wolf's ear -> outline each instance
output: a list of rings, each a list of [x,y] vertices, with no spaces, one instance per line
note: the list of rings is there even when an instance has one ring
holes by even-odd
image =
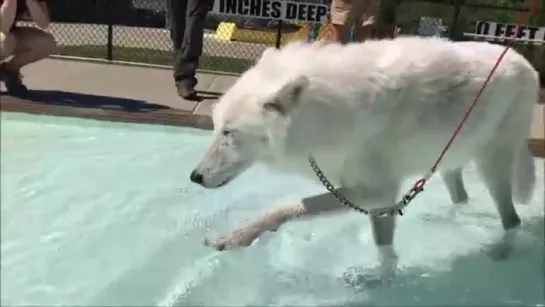
[[[279,89],[274,97],[271,101],[264,104],[264,109],[268,111],[273,111],[285,115],[291,111],[299,102],[303,92],[308,88],[309,82],[308,78],[305,76],[300,76],[293,79],[286,83],[283,87]]]

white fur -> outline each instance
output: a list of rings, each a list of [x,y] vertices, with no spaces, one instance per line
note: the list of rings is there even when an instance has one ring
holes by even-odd
[[[225,184],[256,162],[263,162],[270,166],[317,179],[307,160],[310,154],[314,157],[329,181],[345,190],[348,197],[363,208],[382,208],[392,206],[399,195],[401,181],[408,176],[425,174],[437,158],[472,103],[504,47],[483,42],[456,43],[436,38],[401,37],[393,40],[372,41],[342,46],[293,43],[279,50],[269,49],[255,66],[242,75],[238,81],[219,101],[213,112],[214,142],[194,172],[201,175],[199,183],[208,188],[214,188]],[[520,222],[513,206],[511,189],[513,185],[518,200],[529,201],[534,181],[533,164],[526,142],[539,87],[538,74],[528,61],[515,51],[510,50],[502,61],[476,106],[440,165],[452,198],[467,198],[461,182],[460,169],[471,160],[475,160],[498,208],[505,229],[515,228]],[[305,207],[305,201],[293,205],[293,212],[316,211]],[[377,245],[390,245],[389,239],[376,239]],[[394,232],[392,227],[383,227],[383,233]],[[332,199],[330,207],[338,206]]]

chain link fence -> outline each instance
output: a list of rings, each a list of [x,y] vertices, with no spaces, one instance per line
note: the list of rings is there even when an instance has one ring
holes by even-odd
[[[82,0],[75,1],[65,0],[54,0],[50,5],[53,22],[49,30],[58,41],[60,55],[93,58],[102,58],[112,60],[169,65],[173,62],[172,44],[166,18],[167,9],[166,0],[101,0],[92,1]],[[234,16],[219,14],[211,11],[208,15],[204,37],[204,48],[200,63],[200,69],[227,72],[239,73],[249,68],[267,47],[278,47],[296,39],[307,39],[309,24],[303,22]],[[294,2],[320,4],[325,2],[321,0],[305,0],[304,2],[290,0]]]
[[[545,81],[545,8],[543,7],[529,20],[522,21],[521,18],[525,12],[524,0],[456,0],[444,1],[422,0],[413,0],[409,1],[403,1],[396,7],[396,23],[400,30],[400,35],[429,35],[433,33],[446,37],[456,41],[485,40],[496,43],[503,44],[507,42],[506,38],[511,37],[515,22],[523,22],[520,34],[521,40],[517,41],[514,47],[529,59],[542,76],[541,81]]]
[[[61,55],[167,65],[171,65],[173,56],[166,15],[166,0],[55,0],[50,3],[53,22],[50,30],[58,41]],[[249,68],[267,47],[278,47],[294,40],[323,39],[330,35],[330,25],[321,18],[319,23],[296,20],[309,15],[312,10],[316,16],[316,6],[329,8],[330,0],[289,0],[303,5],[311,3],[308,7],[296,10],[308,12],[290,20],[227,15],[218,13],[217,8],[208,14],[204,39],[204,51],[200,63],[200,69],[239,73]],[[382,0],[383,22],[397,25],[400,35],[444,36],[456,40],[482,39],[467,34],[476,33],[478,21],[485,22],[486,34],[494,36],[501,25],[516,22],[523,10],[523,0]],[[545,72],[545,45],[535,43],[517,44],[516,48],[524,53],[541,72]],[[525,25],[535,26],[537,30],[524,28],[526,35],[534,30],[534,41],[545,40],[545,13],[543,9]],[[215,0],[229,2],[237,4],[237,0]],[[247,3],[264,3],[264,1],[252,0]],[[280,2],[285,0],[268,0]]]

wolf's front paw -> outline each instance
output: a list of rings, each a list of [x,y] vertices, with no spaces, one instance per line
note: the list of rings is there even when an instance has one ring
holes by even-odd
[[[372,289],[387,285],[393,281],[395,274],[387,274],[379,269],[369,269],[355,268],[353,267],[343,274],[343,279],[346,284],[352,287],[357,290],[368,289]]]
[[[493,244],[489,249],[489,254],[492,259],[497,261],[509,259],[514,250],[514,244],[515,238],[517,234],[518,228],[514,228],[509,230],[505,231],[503,237],[500,241]]]
[[[227,235],[214,239],[205,238],[204,244],[220,251],[232,249],[238,247],[244,247],[249,246],[262,234],[268,231],[276,232],[280,226],[288,220],[288,216],[286,215],[284,207],[280,207],[266,212],[255,220],[248,223],[244,226],[233,231]]]
[[[252,228],[242,228],[235,230],[227,235],[223,236],[213,239],[205,238],[204,243],[206,245],[214,248],[219,251],[228,250],[239,247],[245,247],[249,246],[258,238],[261,233],[258,229]]]

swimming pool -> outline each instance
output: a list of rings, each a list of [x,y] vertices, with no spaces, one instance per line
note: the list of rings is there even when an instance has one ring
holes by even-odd
[[[271,173],[257,166],[223,189],[207,190],[189,182],[188,176],[208,144],[210,132],[184,128],[112,123],[99,121],[6,113],[1,114],[1,305],[171,306],[316,305],[390,306],[485,305],[544,305],[543,258],[545,253],[543,211],[544,197],[543,160],[538,160],[537,188],[532,204],[516,206],[524,222],[512,259],[504,262],[492,261],[482,248],[500,234],[500,225],[493,205],[484,187],[477,179],[472,164],[464,172],[471,200],[469,204],[455,212],[439,177],[432,178],[428,189],[415,200],[400,220],[396,238],[402,272],[391,285],[368,290],[347,284],[341,276],[354,267],[372,267],[375,263],[375,254],[367,218],[356,213],[338,217],[288,224],[275,234],[268,234],[249,249],[221,253],[203,246],[202,241],[206,234],[220,234],[254,216],[267,206],[324,190],[320,186],[296,177]]]

